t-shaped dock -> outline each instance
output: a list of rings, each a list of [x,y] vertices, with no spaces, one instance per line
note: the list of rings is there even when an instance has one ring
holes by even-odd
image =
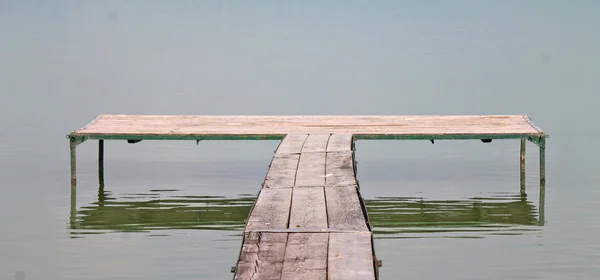
[[[540,150],[540,192],[545,190],[545,143],[548,136],[525,115],[459,116],[185,116],[101,115],[86,126],[69,134],[71,157],[71,186],[76,188],[76,146],[90,139],[99,139],[99,181],[103,182],[103,164],[104,140],[127,140],[130,144],[145,140],[282,140],[276,151],[257,199],[249,216],[244,232],[241,251],[234,272],[234,279],[377,279],[380,262],[375,256],[372,231],[356,175],[354,156],[354,141],[361,139],[420,140],[462,140],[475,139],[488,143],[495,139],[519,139],[521,143],[520,165],[521,169],[521,193],[525,193],[525,149],[527,140],[538,145]]]

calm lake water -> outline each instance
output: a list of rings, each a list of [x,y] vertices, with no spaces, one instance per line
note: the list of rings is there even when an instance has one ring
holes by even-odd
[[[148,141],[132,145],[122,141],[107,141],[105,148],[105,186],[99,187],[97,176],[97,143],[89,140],[78,147],[78,189],[70,195],[67,133],[88,123],[99,114],[385,114],[527,114],[549,134],[547,153],[547,181],[542,224],[538,179],[539,169],[537,146],[527,145],[527,197],[519,196],[519,141],[435,141],[357,141],[358,177],[375,232],[375,251],[383,263],[380,279],[598,279],[600,275],[600,161],[600,128],[597,121],[600,64],[599,1],[455,2],[402,3],[394,1],[364,3],[303,1],[288,5],[280,2],[226,3],[219,1],[87,1],[0,1],[0,97],[0,279],[229,279],[239,251],[244,221],[263,180],[278,141]]]

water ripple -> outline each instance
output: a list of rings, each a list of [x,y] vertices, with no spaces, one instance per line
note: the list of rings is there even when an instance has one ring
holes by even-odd
[[[538,211],[534,204],[518,194],[506,193],[493,193],[488,196],[445,200],[437,200],[418,197],[377,197],[365,200],[370,222],[373,226],[375,237],[381,239],[398,238],[479,238],[492,235],[517,235],[539,230]],[[146,232],[153,236],[168,235],[165,230],[214,230],[235,231],[242,230],[255,199],[255,195],[244,194],[233,197],[184,195],[175,189],[161,190],[154,189],[146,193],[127,193],[116,197],[108,191],[99,190],[97,201],[72,212],[69,228],[73,238],[81,237],[92,234],[100,234],[114,232]]]
[[[366,204],[371,224],[374,228],[375,238],[387,239],[394,238],[481,238],[487,235],[516,235],[539,230],[538,211],[534,205],[524,197],[507,193],[495,193],[487,197],[478,197],[449,200],[430,200],[418,197],[378,197],[366,200]]]
[[[164,235],[152,231],[184,229],[209,230],[239,230],[243,228],[255,197],[250,195],[240,195],[235,197],[175,195],[178,190],[151,190],[150,193],[139,193],[125,194],[119,197],[114,197],[110,192],[99,191],[98,201],[72,212],[69,228],[73,237],[79,237],[89,234],[97,234],[115,232],[152,232],[151,236]]]

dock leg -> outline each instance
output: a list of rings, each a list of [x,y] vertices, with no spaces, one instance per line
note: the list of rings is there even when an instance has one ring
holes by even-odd
[[[76,208],[77,210],[76,203],[77,196],[76,192],[76,188],[71,188],[70,197],[70,214],[69,218],[70,224],[70,229],[73,230],[77,228],[76,217]]]
[[[99,184],[101,188],[104,186],[104,140],[100,139],[98,143],[99,143],[98,150],[98,168]]]
[[[526,174],[525,171],[526,163],[525,165],[526,151],[526,139],[522,138],[524,139],[521,139],[520,154],[520,192],[522,196],[526,196],[526,187],[525,178]]]
[[[71,187],[74,188],[76,187],[76,147],[78,143],[77,143],[75,138],[70,138],[70,159],[71,179]]]
[[[539,204],[539,225],[542,226],[545,224],[545,187],[544,185],[540,185]]]
[[[540,141],[540,151],[539,149],[540,157],[540,185],[539,204],[540,210],[539,221],[540,225],[544,225],[545,221],[544,209],[545,203],[545,185],[546,181],[545,168],[545,150],[546,146],[545,143],[545,139],[542,138]]]
[[[546,146],[545,143],[545,139],[541,139],[543,140],[540,140],[540,148],[539,152],[540,158],[540,184],[541,186],[545,186],[546,179],[545,172],[545,150]]]

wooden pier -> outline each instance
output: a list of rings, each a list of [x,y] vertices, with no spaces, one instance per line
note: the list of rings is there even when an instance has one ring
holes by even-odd
[[[353,143],[352,134],[289,134],[280,144],[269,168],[263,187],[251,212],[244,233],[244,239],[234,279],[376,279],[377,263],[373,249],[372,235],[363,201],[360,195],[355,173]]]
[[[521,145],[520,163],[521,192],[525,194],[525,147],[528,140],[540,148],[540,193],[545,190],[545,140],[548,136],[525,115],[487,116],[172,116],[102,115],[86,126],[69,134],[71,157],[71,185],[74,192],[76,185],[76,146],[87,140],[99,139],[99,181],[103,181],[104,140],[127,140],[130,144],[146,140],[251,140],[274,139],[281,140],[270,165],[258,197],[247,220],[240,252],[234,271],[234,279],[377,279],[380,262],[375,255],[372,232],[356,175],[354,156],[354,141],[360,139],[420,140],[459,140],[476,139],[488,144],[494,139],[520,139]]]

